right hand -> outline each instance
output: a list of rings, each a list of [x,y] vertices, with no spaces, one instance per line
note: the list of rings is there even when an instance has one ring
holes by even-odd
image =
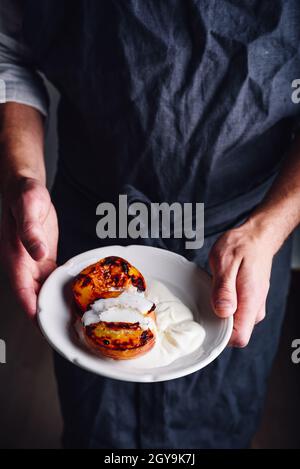
[[[51,201],[49,193],[45,186],[37,180],[32,178],[23,178],[7,188],[2,200],[2,212],[1,229],[0,250],[1,262],[10,279],[12,287],[22,307],[30,318],[35,318],[37,307],[37,295],[43,282],[56,266],[56,261],[58,237],[58,224],[55,209]]]

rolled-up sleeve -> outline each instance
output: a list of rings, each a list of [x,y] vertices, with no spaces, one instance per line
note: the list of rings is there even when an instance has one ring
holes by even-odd
[[[44,82],[34,64],[29,50],[24,44],[22,40],[22,6],[20,0],[0,0],[0,103],[15,102],[25,104],[33,107],[39,110],[42,114],[46,116],[48,112],[48,96]]]

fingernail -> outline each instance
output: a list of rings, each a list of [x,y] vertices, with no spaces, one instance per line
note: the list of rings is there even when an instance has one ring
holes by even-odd
[[[233,312],[234,308],[234,306],[231,302],[230,300],[222,299],[214,302],[214,305],[217,311],[220,312],[224,312],[226,313]]]
[[[219,306],[227,308],[232,308],[233,306],[230,300],[222,299],[220,300],[216,300],[215,302],[215,306]]]

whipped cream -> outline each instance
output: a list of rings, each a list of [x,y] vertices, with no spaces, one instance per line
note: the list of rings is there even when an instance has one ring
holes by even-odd
[[[177,359],[189,354],[200,348],[204,341],[205,337],[205,331],[202,325],[195,321],[192,311],[160,281],[153,280],[148,283],[146,295],[148,299],[156,304],[156,321],[157,329],[156,342],[154,346],[149,352],[142,356],[134,359],[135,366],[143,368],[153,368],[169,365]],[[124,366],[133,366],[129,363],[124,361]]]
[[[94,302],[91,307],[94,312],[100,313],[109,309],[115,307],[122,309],[125,308],[129,308],[137,311],[143,314],[147,314],[154,304],[146,298],[145,299],[144,292],[135,291],[125,291],[116,297],[110,298],[100,299]]]
[[[138,323],[142,329],[154,328],[155,324],[152,318],[146,317],[146,315],[153,306],[153,302],[146,298],[143,292],[140,292],[136,289],[132,289],[122,292],[118,297],[101,299],[97,300],[91,305],[91,309],[83,315],[82,320],[84,326],[95,324],[101,321],[106,322],[121,322]]]

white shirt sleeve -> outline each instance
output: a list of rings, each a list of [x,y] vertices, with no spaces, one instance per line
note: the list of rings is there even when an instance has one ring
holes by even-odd
[[[0,0],[0,103],[15,102],[25,104],[33,107],[39,110],[42,114],[46,116],[48,112],[48,95],[43,80],[32,61],[30,51],[24,44],[22,40],[22,0]]]

